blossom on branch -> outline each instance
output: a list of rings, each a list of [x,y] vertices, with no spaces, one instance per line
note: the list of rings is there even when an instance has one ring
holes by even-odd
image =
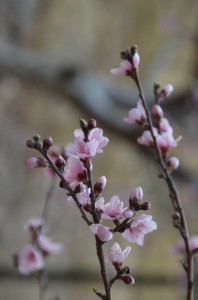
[[[143,246],[144,239],[144,235],[153,231],[157,229],[157,223],[152,220],[152,216],[151,215],[147,215],[143,214],[131,221],[126,225],[128,225],[124,232],[123,231],[122,236],[128,240],[129,242],[136,243],[140,246]]]
[[[98,238],[102,241],[107,241],[112,239],[113,238],[113,234],[111,230],[106,226],[99,224],[92,224],[89,226],[89,230],[94,233],[94,234],[98,236]]]
[[[142,101],[140,100],[138,100],[137,104],[137,108],[132,108],[130,111],[129,109],[128,116],[124,118],[123,117],[124,122],[133,124],[144,125],[146,123],[147,119],[144,107],[143,108]]]
[[[127,247],[122,251],[120,246],[119,243],[114,243],[111,247],[108,254],[108,258],[110,262],[114,265],[118,265],[121,266],[131,251],[131,247]]]
[[[31,244],[27,244],[22,250],[18,257],[18,269],[21,274],[27,275],[36,271],[40,270],[44,268],[44,261],[43,256],[39,250],[32,245]]]

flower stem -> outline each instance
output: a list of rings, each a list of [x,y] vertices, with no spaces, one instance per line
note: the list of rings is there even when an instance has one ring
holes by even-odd
[[[148,127],[152,136],[157,157],[158,162],[160,165],[164,173],[166,182],[169,189],[170,194],[170,198],[172,202],[174,210],[179,213],[181,220],[181,226],[178,228],[183,239],[185,244],[185,248],[187,260],[185,269],[187,274],[187,293],[186,300],[193,300],[193,258],[190,247],[189,234],[186,217],[184,212],[176,185],[167,167],[160,149],[157,142],[154,132],[154,128],[152,120],[151,115],[150,109],[148,108],[146,100],[143,91],[139,77],[137,69],[134,69],[134,76],[133,78],[137,86],[142,103],[144,107],[145,111],[147,117]]]

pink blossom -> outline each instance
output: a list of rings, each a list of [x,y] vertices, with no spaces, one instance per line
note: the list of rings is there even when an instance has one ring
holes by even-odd
[[[108,258],[111,263],[114,264],[122,265],[124,261],[127,257],[131,251],[131,247],[127,247],[122,251],[120,246],[119,243],[114,243],[110,249],[108,254]]]
[[[137,187],[131,192],[130,196],[130,200],[131,199],[135,198],[141,201],[143,197],[143,191],[141,187]]]
[[[70,144],[65,147],[65,151],[67,155],[74,155],[80,158],[81,159],[89,159],[93,158],[96,154],[99,144],[100,143],[96,140],[92,140],[88,142],[84,142],[86,141],[79,139],[81,138],[76,138],[74,144]]]
[[[76,193],[76,195],[80,204],[85,208],[89,207],[91,203],[90,200],[89,196],[90,190],[90,189],[87,190],[84,186],[84,190],[82,192],[78,193]],[[76,206],[76,202],[74,200],[72,196],[68,196],[66,202],[68,205],[68,206],[72,207]]]
[[[140,246],[143,246],[144,239],[144,235],[148,233],[153,231],[153,230],[157,229],[157,224],[152,220],[152,216],[151,215],[147,215],[143,214],[128,223],[129,227],[125,229],[125,230],[122,234],[122,236],[128,240],[129,242],[136,243]]]
[[[30,244],[27,244],[22,250],[19,256],[18,261],[18,269],[21,274],[27,275],[38,270],[40,270],[44,268],[44,262],[43,257],[40,251],[36,248]]]
[[[44,256],[52,254],[58,254],[62,249],[62,245],[60,243],[56,243],[54,242],[48,237],[42,234],[40,235],[39,236],[37,242],[39,248]]]
[[[140,144],[148,146],[152,146],[154,145],[153,138],[150,131],[149,130],[145,130],[142,134],[141,137],[138,137],[137,142]],[[157,130],[158,129],[154,128],[154,134],[157,134]]]
[[[112,239],[113,235],[112,231],[107,227],[100,224],[91,224],[89,227],[90,231],[94,233],[94,234],[98,236],[98,238],[102,241],[107,241]]]
[[[167,85],[163,87],[159,87],[157,90],[157,93],[159,100],[162,100],[170,96],[170,95],[173,91],[173,86],[171,84],[167,84]]]
[[[101,197],[95,202],[95,209],[98,211],[103,212],[104,210],[105,205],[104,204],[104,199],[105,198]]]
[[[82,182],[87,179],[87,175],[85,167],[84,168],[83,164],[77,156],[72,156],[72,155],[68,158],[67,163],[67,168],[65,174],[65,179],[70,182]]]
[[[163,134],[158,134],[156,137],[157,143],[163,154],[166,154],[171,148],[176,147],[179,141],[181,140],[182,136],[180,136],[176,139],[175,140],[172,134],[173,133],[166,132],[161,133]]]
[[[162,117],[159,123],[159,128],[161,133],[166,132],[170,134],[174,133],[173,132],[172,126],[171,128],[169,121],[167,120],[169,119],[163,118]]]
[[[118,219],[122,216],[123,208],[123,203],[119,198],[118,196],[114,195],[107,204],[104,205],[103,212],[101,216],[104,219]]]
[[[97,153],[101,153],[103,152],[102,148],[103,148],[108,144],[109,140],[108,138],[103,136],[103,130],[99,128],[93,128],[89,133],[88,140],[91,141],[93,140],[98,141]],[[84,140],[84,134],[82,130],[83,129],[76,129],[74,132],[75,137],[81,139],[79,140]]]
[[[174,254],[177,254],[184,255],[186,250],[185,249],[185,244],[183,239],[181,239],[173,248],[173,250],[172,248]],[[196,250],[194,249],[198,249],[198,236],[194,235],[195,236],[191,236],[189,240],[190,244],[190,247],[191,251]]]
[[[132,65],[129,61],[125,60],[121,60],[120,65],[120,67],[111,69],[111,74],[116,75],[122,75],[131,76],[131,73]]]
[[[141,125],[145,124],[145,123],[147,119],[145,112],[145,110],[142,104],[142,101],[140,100],[138,100],[137,104],[137,108],[132,108],[134,109],[129,110],[128,115],[127,117],[123,118],[124,122],[128,123]]]
[[[41,158],[35,157],[31,157],[27,159],[26,158],[25,163],[26,167],[31,168],[46,167],[48,165],[47,162],[46,162]]]
[[[167,167],[168,165],[169,170],[173,171],[177,169],[179,166],[179,159],[176,157],[170,157],[167,162]]]

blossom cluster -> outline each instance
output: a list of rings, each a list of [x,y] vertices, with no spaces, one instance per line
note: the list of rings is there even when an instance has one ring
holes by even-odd
[[[29,242],[24,246],[20,252],[21,253],[15,252],[12,255],[14,263],[20,273],[24,275],[28,275],[38,271],[44,269],[45,265],[45,260],[49,255],[54,254],[58,254],[62,248],[61,244],[53,242],[50,238],[42,233],[44,226],[44,220],[39,218],[30,218],[24,227],[28,234],[29,238]]]
[[[74,130],[75,139],[73,143],[66,145],[62,154],[58,153],[55,161],[51,155],[50,148],[54,147],[51,137],[46,139],[42,142],[33,136],[33,141],[28,141],[28,146],[32,148],[40,149],[41,153],[46,157],[41,162],[41,158],[30,158],[26,161],[26,165],[30,167],[38,167],[51,168],[56,171],[61,179],[60,187],[67,190],[66,204],[71,207],[79,207],[87,224],[90,232],[94,233],[102,244],[112,239],[116,233],[120,233],[128,242],[139,244],[138,245],[143,247],[145,234],[157,229],[157,224],[152,220],[152,216],[144,213],[137,216],[138,211],[146,211],[150,209],[150,202],[142,202],[143,196],[143,191],[141,187],[134,188],[129,197],[129,201],[127,206],[117,195],[113,195],[110,200],[106,202],[102,194],[107,182],[107,178],[103,175],[94,183],[91,175],[93,166],[92,161],[96,154],[103,152],[103,149],[109,142],[108,138],[103,135],[103,130],[98,128],[95,120],[90,120],[87,122],[82,119],[80,123],[81,128]],[[108,260],[112,263],[119,275],[117,278],[128,284],[133,284],[134,280],[128,267],[122,267],[124,260],[128,255],[132,247],[128,247],[122,252],[120,245],[116,242],[110,248],[108,256]],[[47,143],[48,147],[42,150]],[[105,225],[102,224],[105,219]],[[49,143],[46,142],[49,138]]]
[[[170,83],[163,87],[157,84],[156,83],[154,87],[155,93],[156,103],[151,108],[151,113],[152,121],[154,125],[151,131],[148,125],[148,116],[146,112],[144,104],[141,98],[137,101],[137,106],[133,108],[128,111],[128,115],[123,118],[124,122],[131,124],[135,124],[143,126],[144,130],[141,136],[137,140],[138,143],[149,147],[155,147],[155,141],[163,156],[167,158],[168,153],[172,148],[176,147],[178,143],[182,137],[180,136],[175,139],[173,135],[173,129],[170,124],[167,118],[164,117],[164,113],[162,108],[160,102],[165,99],[173,92],[173,87]],[[121,52],[121,56],[122,60],[119,68],[115,68],[111,70],[111,73],[115,75],[124,75],[129,76],[136,81],[134,74],[134,69],[138,70],[140,61],[140,57],[138,60],[139,55],[137,51],[137,46],[131,48]],[[179,159],[176,157],[170,157],[167,161],[167,166],[171,172],[179,167]]]

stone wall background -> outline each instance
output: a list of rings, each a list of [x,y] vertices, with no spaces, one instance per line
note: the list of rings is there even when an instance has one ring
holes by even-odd
[[[27,51],[31,51],[76,67],[113,82],[119,87],[131,90],[133,96],[135,92],[132,83],[126,78],[112,78],[108,71],[119,63],[119,51],[134,43],[139,44],[141,59],[141,74],[146,92],[151,96],[153,82],[157,81],[163,84],[170,82],[175,86],[174,94],[183,100],[176,106],[170,98],[170,107],[169,116],[175,129],[175,136],[182,134],[184,139],[173,153],[181,158],[181,171],[176,174],[176,180],[179,186],[192,234],[197,234],[197,173],[198,169],[197,152],[198,141],[197,136],[198,103],[196,82],[197,66],[196,29],[197,1],[165,1],[93,0],[74,1],[68,0],[44,1],[34,0],[2,0],[0,4],[0,49],[6,44]],[[44,136],[52,135],[56,143],[62,146],[73,140],[73,132],[80,118],[94,118],[96,113],[85,110],[83,101],[79,107],[73,99],[35,82],[27,81],[16,75],[18,71],[6,70],[0,66],[1,75],[0,82],[0,190],[1,194],[0,225],[0,264],[2,280],[1,289],[2,299],[37,299],[37,287],[35,281],[20,281],[12,267],[10,255],[13,249],[20,249],[27,239],[22,225],[32,216],[40,216],[43,205],[50,183],[44,176],[41,170],[27,170],[24,165],[24,159],[35,154],[24,146],[27,139],[37,132]],[[111,125],[101,119],[98,125],[104,129],[104,134],[110,138],[110,142],[104,153],[96,158],[94,164],[94,180],[105,173],[108,182],[104,195],[108,200],[114,193],[126,200],[132,188],[140,185],[144,188],[145,200],[151,201],[152,205],[151,213],[158,224],[158,230],[145,238],[144,248],[134,246],[128,263],[132,265],[133,272],[142,278],[163,278],[165,285],[159,285],[126,288],[121,285],[114,289],[115,299],[130,299],[138,297],[142,299],[157,299],[163,295],[168,295],[168,299],[181,299],[180,291],[169,283],[171,277],[175,283],[180,275],[181,268],[176,258],[170,254],[171,245],[177,241],[178,235],[171,225],[171,208],[166,187],[157,177],[158,169],[151,158],[134,143],[134,137],[130,139],[112,130]],[[56,188],[51,199],[49,214],[49,232],[55,241],[63,241],[64,249],[61,255],[51,258],[48,265],[49,270],[58,274],[66,273],[72,270],[80,274],[85,272],[97,273],[98,269],[92,235],[82,223],[77,210],[66,208],[64,193]],[[49,287],[49,300],[56,292],[64,299],[79,299],[79,294],[88,299],[94,299],[89,283],[81,282],[69,284],[64,279],[52,281],[53,288]],[[127,106],[120,108],[121,116],[126,116]],[[122,246],[127,245],[122,240]]]

